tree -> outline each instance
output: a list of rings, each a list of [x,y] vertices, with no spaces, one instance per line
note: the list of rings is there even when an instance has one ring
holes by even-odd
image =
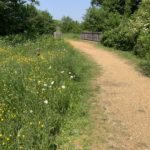
[[[54,31],[54,25],[53,20],[51,15],[47,12],[40,11],[36,9],[35,5],[39,4],[37,0],[0,0],[0,35],[19,34],[17,33],[37,34],[50,33]]]
[[[68,17],[64,16],[61,21],[61,28],[62,32],[66,33],[70,32],[73,33],[77,33],[81,32],[81,26],[79,22],[75,21],[71,18],[67,16]]]
[[[139,7],[142,1],[143,0],[127,0],[126,3],[126,14],[129,14],[130,15],[134,13]]]
[[[91,3],[92,7],[90,7],[87,11],[86,15],[84,17],[84,23],[83,21],[84,30],[95,31],[100,31],[104,32],[104,31],[113,29],[119,26],[124,17],[129,17],[138,9],[140,4],[141,4],[141,0],[91,0]]]
[[[126,11],[128,11],[133,14],[136,11],[140,4],[142,0],[92,0],[91,3],[92,6],[96,6],[103,7],[109,11],[110,12],[117,12],[123,15]]]
[[[92,6],[98,6],[102,5],[103,1],[104,0],[92,0],[91,3]]]
[[[86,16],[85,14],[84,19],[83,26],[84,30],[91,31],[103,31],[104,27],[104,21],[108,15],[107,15],[106,11],[102,8],[98,8],[92,7],[94,8],[89,8],[87,11]]]

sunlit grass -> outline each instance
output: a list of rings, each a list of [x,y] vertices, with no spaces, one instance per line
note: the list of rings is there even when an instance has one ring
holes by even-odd
[[[67,118],[78,109],[77,107],[87,91],[87,83],[90,73],[90,64],[84,57],[79,54],[62,40],[56,41],[46,36],[44,36],[33,42],[31,41],[13,46],[1,40],[0,57],[0,125],[0,149],[10,149],[14,150],[18,149],[53,150],[58,147],[57,138],[61,132],[62,127],[66,122]],[[37,48],[40,49],[40,54],[37,56]]]

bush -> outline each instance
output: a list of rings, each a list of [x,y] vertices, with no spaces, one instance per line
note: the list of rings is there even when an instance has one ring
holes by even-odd
[[[143,57],[147,57],[146,58],[150,56],[150,34],[148,33],[144,33],[140,34],[140,36],[138,38],[135,48],[134,47],[135,54],[143,58]]]
[[[114,47],[121,50],[126,51],[132,51],[135,45],[137,37],[137,33],[132,31],[131,30],[128,26],[125,25],[125,20],[120,26],[116,28],[111,30],[105,31],[102,39],[102,42],[105,46]]]
[[[140,64],[140,66],[142,70],[142,71],[145,75],[150,76],[150,59],[148,60],[142,61]]]
[[[121,21],[122,21],[122,16],[118,13],[110,13],[112,12],[108,13],[107,17],[105,18],[104,19],[102,22],[100,22],[103,26],[103,30],[106,31],[114,29],[119,26]]]
[[[60,25],[61,27],[61,31],[64,33],[77,33],[75,34],[80,33],[81,33],[82,28],[81,30],[81,24],[77,21],[75,21],[71,18],[67,16],[68,17],[64,16],[61,21]]]
[[[101,42],[106,46],[111,47],[115,47],[115,39],[116,39],[118,35],[116,34],[117,32],[116,33],[117,29],[113,30],[109,30],[103,33],[102,39]]]
[[[17,34],[16,35],[12,35],[1,37],[1,39],[3,42],[6,41],[4,42],[10,45],[14,45],[14,46],[18,44],[24,43],[24,42],[28,40],[26,39],[31,39],[32,38],[30,35],[30,37],[23,35],[19,34],[21,35]]]
[[[136,55],[137,55],[141,57],[146,57],[150,52],[149,46],[150,36],[150,21],[149,23],[150,17],[150,1],[146,0],[142,2],[138,10],[130,17],[123,16],[125,17],[119,22],[121,22],[119,26],[117,28],[113,28],[109,30],[105,30],[102,41],[103,44],[107,46],[113,47],[126,51],[134,51]]]
[[[89,8],[87,11],[86,15],[84,16],[83,29],[86,31],[92,31],[94,32],[103,31],[106,26],[105,27],[104,21],[108,16],[104,9],[100,8],[91,7],[93,8]]]

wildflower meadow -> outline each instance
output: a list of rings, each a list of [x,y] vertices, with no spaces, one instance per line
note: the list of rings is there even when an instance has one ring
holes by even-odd
[[[83,99],[84,96],[87,91],[87,82],[90,75],[90,63],[80,54],[62,40],[55,40],[48,36],[42,36],[33,41],[29,40],[25,42],[13,44],[15,43],[2,39],[0,41],[0,150],[21,150],[19,149],[27,150],[55,150],[58,146],[57,139],[61,133],[62,127],[67,123],[68,117],[70,117],[77,112],[78,107]],[[36,53],[38,48],[38,54]]]

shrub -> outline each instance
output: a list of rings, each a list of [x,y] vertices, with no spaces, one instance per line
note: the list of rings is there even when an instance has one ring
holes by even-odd
[[[140,34],[140,36],[138,38],[135,48],[134,47],[135,54],[141,57],[149,57],[150,55],[150,33],[144,33]]]
[[[114,47],[118,49],[120,49],[126,51],[132,51],[136,42],[138,32],[137,34],[137,32],[133,32],[126,24],[125,26],[125,20],[120,26],[116,28],[111,30],[105,31],[102,39],[102,42],[105,46]]]
[[[125,16],[124,17],[120,22],[121,22],[119,26],[117,28],[113,28],[104,32],[104,35],[102,41],[104,44],[104,45],[112,47],[126,51],[134,51],[136,55],[138,55],[141,57],[145,57],[149,52],[150,26],[150,5],[150,1],[146,0],[144,1],[143,1],[139,8],[131,17]]]
[[[109,30],[103,33],[102,39],[101,42],[106,46],[111,47],[115,47],[115,39],[116,39],[118,35],[115,33],[117,33],[117,29],[113,29],[115,30]]]
[[[150,76],[150,57],[149,60],[142,61],[140,64],[140,66],[142,70],[142,72],[146,75]]]

